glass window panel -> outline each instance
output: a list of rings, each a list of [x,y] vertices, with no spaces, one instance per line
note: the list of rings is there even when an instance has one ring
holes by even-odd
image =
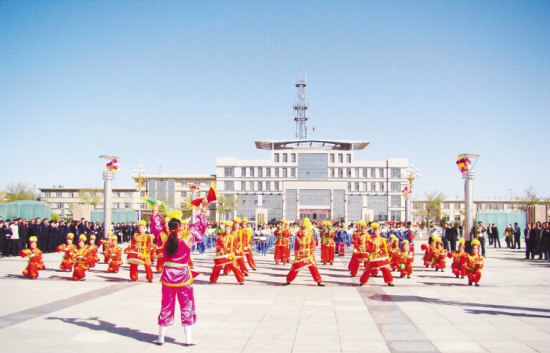
[[[246,177],[246,167],[242,167],[241,170],[241,177]]]
[[[391,182],[391,191],[401,191],[401,184],[398,182]]]
[[[296,163],[296,155],[297,154],[293,153],[291,155],[291,163]]]
[[[391,168],[391,177],[394,178],[401,178],[401,175],[400,168]]]
[[[379,176],[380,178],[384,178],[384,168],[379,168]]]
[[[363,205],[363,197],[359,195],[348,195],[348,220],[351,222],[356,222],[360,220],[361,220],[361,216]]]
[[[249,167],[249,177],[254,177],[254,167]]]
[[[368,208],[374,210],[374,221],[388,221],[388,200],[386,196],[368,196],[367,199],[368,204]]]
[[[283,217],[283,202],[282,195],[262,195],[263,208],[267,209],[267,216],[270,221],[274,219],[280,221]]]
[[[345,191],[343,190],[334,190],[333,193],[333,218],[336,220],[343,220],[345,216]]]
[[[391,196],[391,206],[394,207],[400,207],[401,205],[401,196]]]
[[[271,177],[271,169],[270,167],[266,167],[266,177],[269,177],[267,178]]]
[[[237,206],[237,217],[241,218],[245,217],[251,220],[255,221],[255,213],[257,206],[257,195],[239,195],[240,202]],[[227,195],[231,198],[233,196]]]
[[[234,182],[232,181],[224,181],[224,190],[233,191],[234,189]]]
[[[275,163],[279,163],[279,153],[275,153],[274,155],[274,159]]]
[[[224,177],[233,177],[233,172],[234,168],[232,167],[224,167]]]
[[[283,163],[287,163],[288,162],[287,153],[283,153]]]
[[[297,190],[295,189],[288,189],[290,190],[286,190],[286,212],[285,216],[286,220],[291,221],[291,222],[297,219]]]
[[[300,191],[300,206],[330,206],[331,200],[330,190],[313,190],[305,189]]]
[[[328,158],[327,154],[303,153],[298,154],[298,180],[328,180]],[[294,168],[290,169],[294,171]],[[296,175],[290,175],[293,177]]]

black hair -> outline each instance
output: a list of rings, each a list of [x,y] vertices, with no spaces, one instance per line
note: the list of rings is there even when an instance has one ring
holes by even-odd
[[[170,258],[176,254],[178,250],[178,243],[177,234],[176,230],[180,227],[181,223],[181,221],[175,218],[173,218],[169,221],[168,226],[169,230],[170,228],[170,233],[168,239],[167,238],[166,251],[166,255]]]

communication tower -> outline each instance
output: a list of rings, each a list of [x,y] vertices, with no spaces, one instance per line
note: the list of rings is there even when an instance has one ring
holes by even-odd
[[[307,127],[306,123],[308,119],[308,112],[309,104],[306,105],[305,98],[305,87],[307,86],[306,81],[302,79],[296,83],[298,94],[297,100],[294,105],[296,126],[296,139],[307,139]]]

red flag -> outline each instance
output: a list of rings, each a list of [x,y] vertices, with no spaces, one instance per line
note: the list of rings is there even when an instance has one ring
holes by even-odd
[[[217,190],[216,186],[214,182],[212,182],[210,186],[210,189],[206,198],[209,203],[217,200]],[[205,198],[199,198],[190,202],[190,204],[196,207],[200,206],[200,205],[204,199]]]
[[[313,133],[315,131],[315,127],[313,127]]]

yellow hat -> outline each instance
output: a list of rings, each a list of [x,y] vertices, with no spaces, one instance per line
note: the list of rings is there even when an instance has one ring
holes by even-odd
[[[364,226],[367,224],[362,220],[361,220],[357,222],[357,226]]]
[[[173,218],[177,219],[181,221],[183,216],[182,211],[178,210],[173,210],[169,212],[168,212],[167,216],[172,219]]]
[[[231,227],[233,224],[233,222],[231,221],[226,221],[225,223],[226,225]]]
[[[241,219],[239,218],[235,218],[234,223],[240,223],[241,221]]]
[[[242,220],[243,223],[247,223],[248,221],[249,220],[245,217],[243,217]]]
[[[107,232],[107,236],[112,236],[113,234],[113,232],[109,231]]]
[[[464,239],[460,239],[459,242],[459,244],[465,244],[465,240]]]
[[[390,237],[392,239],[393,239],[397,240],[398,238],[395,234],[391,234]]]
[[[406,240],[403,240],[402,244],[408,244],[409,242],[409,241],[405,239]]]
[[[180,223],[185,224],[189,224],[189,221],[187,220],[182,220],[182,222]]]
[[[67,236],[67,238],[72,240],[73,238],[74,240],[74,234],[72,233],[68,233]]]
[[[118,241],[118,237],[113,235],[113,237],[112,235],[110,239],[112,240],[110,241],[114,240]]]
[[[31,236],[29,239],[30,242],[37,242],[37,237],[35,236]]]
[[[78,241],[84,241],[84,243],[87,239],[85,235],[80,235]]]
[[[141,220],[138,222],[138,226],[141,226],[146,227],[146,223],[145,220]]]
[[[171,220],[171,218],[169,217],[165,217],[164,221],[167,222]]]
[[[90,240],[95,240],[96,239],[95,235],[91,235],[90,238]]]
[[[432,236],[432,241],[435,242],[440,242],[441,241],[439,237],[435,236],[433,238]]]
[[[304,218],[303,221],[302,226],[304,227],[311,228],[312,225],[310,219],[308,218]]]
[[[378,228],[380,227],[378,223],[377,222],[373,222],[371,225],[371,226],[373,229]]]
[[[475,246],[480,246],[480,244],[479,240],[475,239],[471,242],[472,247]]]

